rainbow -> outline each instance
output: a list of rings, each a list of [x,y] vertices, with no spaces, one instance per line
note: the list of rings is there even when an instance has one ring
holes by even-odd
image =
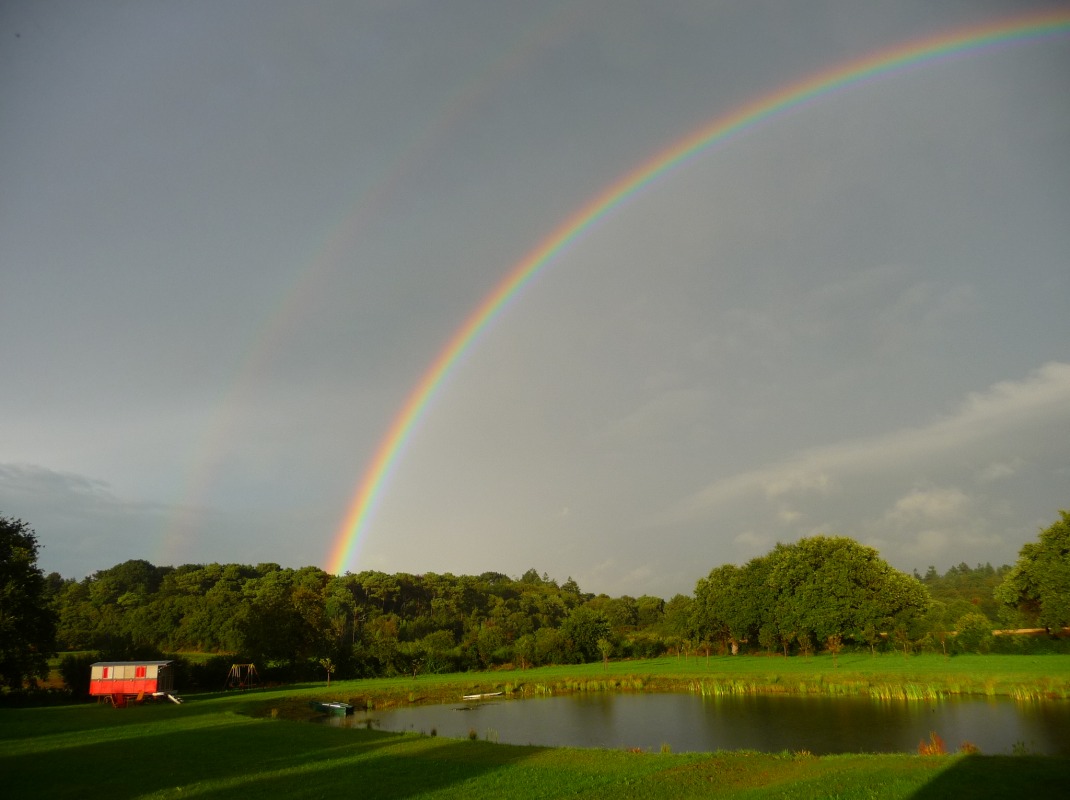
[[[402,452],[429,404],[460,357],[521,290],[574,240],[642,189],[692,157],[822,97],[912,69],[1013,44],[1039,40],[1070,33],[1070,11],[1062,10],[1012,18],[913,40],[821,71],[749,102],[709,122],[612,183],[559,225],[545,240],[518,262],[478,305],[455,332],[414,387],[390,425],[363,474],[334,541],[326,570],[339,575],[351,561]]]

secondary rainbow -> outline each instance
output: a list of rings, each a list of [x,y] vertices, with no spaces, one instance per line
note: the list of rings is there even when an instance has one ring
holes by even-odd
[[[905,70],[994,48],[1070,34],[1070,10],[1016,17],[914,40],[821,71],[747,103],[701,127],[614,182],[568,218],[538,246],[512,268],[457,329],[408,396],[365,469],[334,542],[326,569],[338,575],[346,569],[367,527],[392,472],[415,427],[456,362],[523,287],[575,239],[633,195],[692,156],[720,144],[818,98]]]

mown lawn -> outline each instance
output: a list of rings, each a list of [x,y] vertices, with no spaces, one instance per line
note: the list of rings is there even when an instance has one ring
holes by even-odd
[[[595,681],[644,681],[643,686],[707,678],[717,668],[735,667],[733,675],[770,685],[780,681],[823,685],[832,659],[737,659],[720,660],[680,662],[670,659],[580,667],[338,683],[328,693],[322,684],[239,693],[191,695],[183,705],[150,704],[119,710],[97,705],[0,710],[0,770],[4,796],[122,800],[136,798],[220,797],[375,798],[626,797],[651,798],[730,797],[1004,797],[1025,791],[1060,795],[1070,759],[1025,756],[810,755],[749,753],[671,754],[515,746],[308,724],[307,697],[364,697],[389,702],[406,702],[510,685],[588,686]],[[868,658],[855,663],[842,656],[835,674],[861,675],[875,683],[895,679],[986,685],[1066,681],[1067,657],[962,657],[950,660]]]

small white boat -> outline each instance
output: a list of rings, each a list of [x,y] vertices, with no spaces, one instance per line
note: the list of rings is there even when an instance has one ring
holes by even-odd
[[[504,695],[504,692],[500,691],[499,692],[465,695],[461,696],[463,700],[480,700],[489,698],[500,697]]]

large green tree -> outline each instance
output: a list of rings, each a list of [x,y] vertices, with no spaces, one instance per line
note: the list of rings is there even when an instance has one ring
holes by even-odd
[[[754,620],[749,613],[751,604],[742,603],[745,593],[744,586],[745,576],[744,569],[732,564],[727,564],[712,570],[707,578],[701,579],[697,582],[691,616],[691,624],[694,636],[698,641],[716,642],[724,649],[746,638]]]
[[[778,544],[772,552],[739,568],[730,565],[717,568],[697,584],[692,624],[697,638],[726,642],[753,639],[770,649],[778,646],[786,652],[794,642],[805,652],[823,643],[836,648],[842,640],[867,641],[866,631],[908,629],[926,609],[929,597],[919,580],[896,571],[880,558],[877,551],[845,537],[816,536],[790,544]]]
[[[47,584],[43,573],[37,566],[39,547],[35,532],[21,520],[0,517],[0,685],[19,690],[27,680],[48,677],[47,659],[55,652],[57,616],[47,599]]]
[[[1020,621],[1052,629],[1070,626],[1070,512],[1060,511],[1061,519],[1039,534],[1038,541],[1027,543],[1021,548],[1018,561],[996,591],[996,597],[1004,606],[1020,615]]]
[[[817,643],[826,642],[833,636],[861,639],[861,633],[869,624],[883,627],[910,626],[926,609],[929,599],[927,592],[918,580],[894,569],[883,560],[875,549],[860,544],[849,538],[817,536],[802,540],[791,545],[779,545],[772,555],[773,565],[770,581],[777,598],[777,607],[785,626],[800,636],[811,636]]]
[[[259,578],[247,581],[243,587],[244,602],[238,614],[238,629],[242,652],[260,662],[286,661],[292,666],[315,657],[326,649],[328,628],[323,599],[323,588],[330,576],[313,566],[298,570],[282,569],[269,572]]]
[[[562,623],[560,629],[562,635],[571,645],[571,649],[574,660],[581,662],[590,662],[601,658],[598,643],[600,639],[610,639],[612,631],[610,621],[603,612],[583,606],[572,610]]]

